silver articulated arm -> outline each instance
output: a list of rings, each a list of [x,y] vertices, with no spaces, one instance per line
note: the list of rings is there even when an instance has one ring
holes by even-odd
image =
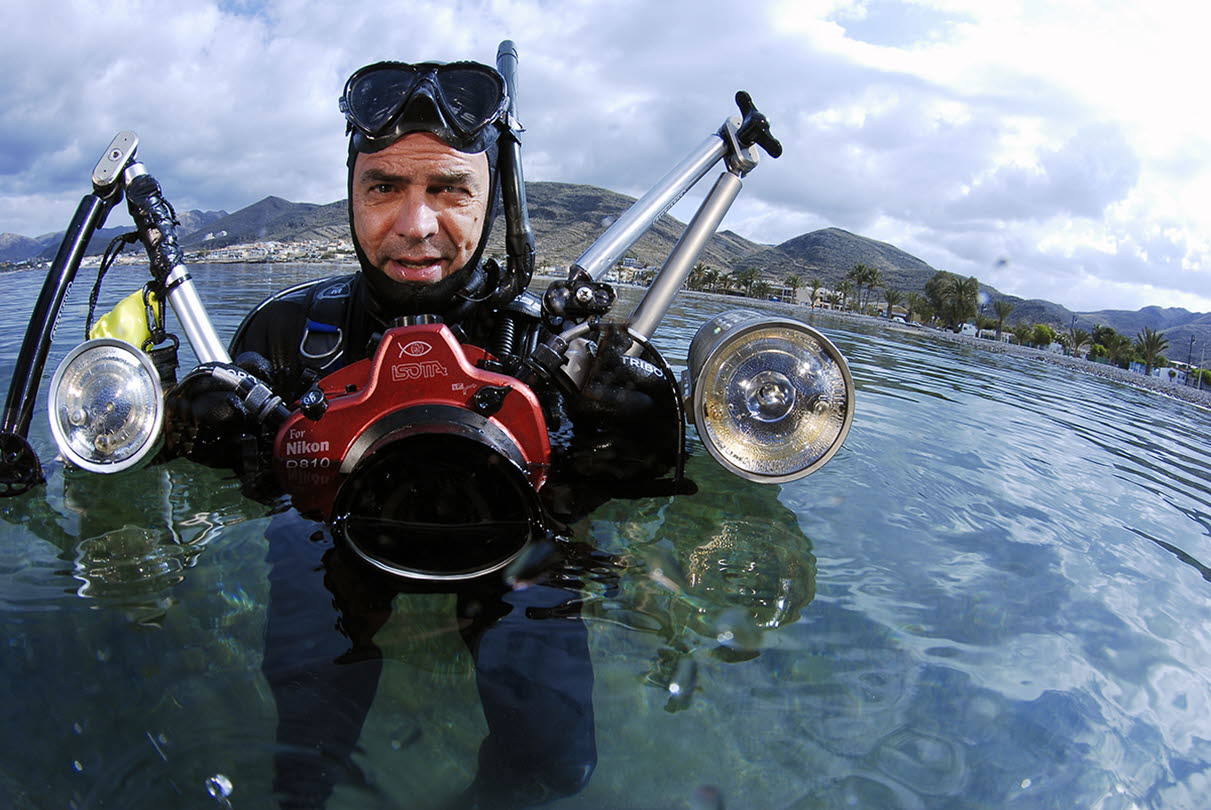
[[[728,154],[728,145],[719,134],[712,134],[643,196],[638,200],[595,241],[576,262],[574,267],[583,270],[595,281],[601,281],[627,249],[633,244],[721,159]]]
[[[631,315],[630,331],[633,336],[646,340],[650,338],[669,308],[695,263],[739,193],[743,184],[738,175],[730,171],[724,171],[693,218],[644,296]],[[640,350],[637,344],[632,350],[636,354]]]
[[[164,286],[166,297],[178,319],[200,363],[216,362],[229,363],[231,358],[216,332],[197,293],[176,240],[175,223],[171,210],[164,199],[159,185],[141,163],[135,162],[126,169],[124,178],[132,216],[146,245],[152,264],[152,273]]]

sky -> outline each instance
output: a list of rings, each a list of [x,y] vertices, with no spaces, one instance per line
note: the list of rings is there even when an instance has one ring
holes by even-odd
[[[87,186],[91,169],[117,130],[136,131],[140,156],[178,209],[237,210],[268,195],[322,204],[345,197],[344,122],[336,106],[345,79],[356,67],[383,59],[493,62],[499,41],[512,38],[519,50],[519,105],[526,179],[593,184],[638,197],[735,112],[734,91],[745,88],[770,119],[785,152],[755,168],[722,226],[759,243],[776,244],[821,227],[836,227],[896,245],[939,269],[975,277],[1005,293],[1054,301],[1077,311],[1170,306],[1211,313],[1211,121],[1205,77],[1211,72],[1205,39],[1211,5],[1174,0],[997,0],[755,0],[750,3],[550,0],[332,2],[328,0],[80,2],[7,3],[0,52],[0,231],[33,236],[64,229]],[[709,184],[708,179],[672,212],[685,221]]]

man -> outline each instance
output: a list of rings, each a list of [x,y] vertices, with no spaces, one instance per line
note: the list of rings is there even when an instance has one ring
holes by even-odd
[[[480,261],[495,214],[498,178],[496,165],[505,99],[503,82],[493,69],[472,63],[407,65],[380,62],[357,71],[348,82],[341,101],[349,131],[348,178],[350,227],[360,268],[354,275],[307,284],[278,294],[262,304],[241,325],[231,347],[234,356],[253,351],[268,362],[260,364],[256,357],[239,359],[264,376],[285,400],[295,399],[316,378],[369,355],[375,338],[402,316],[437,316],[463,340],[484,345],[507,284],[496,267]],[[450,100],[461,83],[472,83],[482,98]],[[456,115],[475,115],[470,127]]]
[[[463,342],[491,349],[506,372],[521,373],[525,351],[549,335],[535,296],[522,291],[526,279],[483,258],[500,184],[498,140],[507,133],[505,83],[494,69],[473,63],[407,65],[390,62],[367,66],[349,77],[341,103],[349,130],[348,177],[350,227],[360,267],[352,276],[321,280],[276,294],[248,315],[233,341],[231,352],[241,366],[261,378],[290,403],[321,377],[372,354],[381,334],[402,318],[437,317]],[[283,807],[319,807],[339,781],[357,781],[353,752],[381,672],[381,654],[373,641],[399,593],[424,588],[371,568],[328,533],[291,512],[276,518],[268,533],[271,589],[263,669],[273,692],[279,715],[275,786]],[[478,777],[458,806],[526,807],[578,791],[595,766],[591,667],[577,592],[537,573],[519,588],[497,575],[473,580],[455,590],[461,632],[476,662],[477,681],[489,732],[480,750]],[[634,484],[654,480],[678,463],[682,447],[676,393],[661,370],[640,360],[622,361],[618,346],[604,336],[582,395],[536,380],[556,452],[548,508],[566,517],[601,499],[600,484],[568,496],[565,481]],[[250,474],[266,453],[265,439],[234,395],[186,380],[172,395],[176,450],[208,463],[228,465]]]
[[[284,401],[293,402],[319,378],[373,353],[380,335],[403,318],[433,317],[448,325],[461,342],[485,348],[496,356],[499,372],[522,376],[526,351],[551,335],[537,297],[524,291],[529,272],[482,259],[500,196],[500,137],[509,135],[503,80],[494,69],[468,61],[448,65],[383,62],[360,69],[348,81],[341,102],[350,136],[347,166],[350,227],[360,268],[356,274],[304,284],[273,296],[249,314],[233,339],[231,353],[240,365],[265,380]],[[683,452],[680,413],[671,374],[641,359],[620,357],[631,342],[616,335],[612,346],[606,328],[584,389],[571,395],[546,379],[530,380],[542,400],[555,446],[556,483],[549,488],[548,506],[578,502],[583,509],[606,496],[605,483],[633,492],[678,467]],[[241,468],[249,460],[232,433],[249,434],[243,407],[233,396],[211,391],[193,392],[187,384],[175,399],[188,410],[178,449],[203,462]],[[570,481],[592,481],[594,486],[571,497],[564,486]],[[511,337],[507,346],[495,342],[502,331]]]

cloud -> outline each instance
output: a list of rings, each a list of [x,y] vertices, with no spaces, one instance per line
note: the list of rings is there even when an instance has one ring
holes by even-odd
[[[1041,151],[1030,165],[1014,163],[998,166],[986,176],[978,178],[970,188],[952,201],[948,208],[952,216],[960,222],[976,219],[1021,220],[1045,220],[1058,215],[1081,217],[1100,217],[1111,204],[1123,199],[1139,180],[1140,161],[1118,128],[1110,125],[1085,126],[1058,149]]]
[[[0,53],[0,231],[34,234],[63,228],[97,158],[114,131],[130,128],[141,135],[140,154],[178,207],[234,210],[272,193],[298,201],[328,202],[345,196],[344,136],[336,101],[346,76],[358,66],[381,59],[492,60],[499,40],[513,37],[520,51],[521,103],[527,178],[587,183],[639,195],[734,112],[733,92],[746,88],[770,118],[786,153],[757,167],[725,225],[756,241],[775,243],[832,224],[901,246],[933,264],[1020,291],[1057,290],[1057,279],[1105,279],[1068,287],[1106,299],[1145,277],[1154,280],[1158,304],[1169,295],[1211,300],[1211,199],[1206,117],[1189,102],[1188,58],[1164,52],[1166,39],[1143,25],[1162,26],[1171,44],[1190,40],[1164,14],[1126,4],[1084,21],[1069,10],[1016,3],[957,7],[942,0],[823,0],[757,3],[739,14],[733,4],[499,0],[414,0],[400,7],[338,5],[311,0],[128,2],[100,6],[83,3],[18,4],[8,11]],[[1060,303],[1086,308],[1059,285]],[[34,35],[53,20],[55,37]]]

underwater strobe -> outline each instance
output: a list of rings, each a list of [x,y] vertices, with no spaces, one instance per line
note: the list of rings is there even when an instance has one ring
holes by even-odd
[[[51,431],[63,457],[77,467],[95,473],[117,472],[134,467],[149,458],[159,446],[164,414],[164,399],[159,376],[148,355],[124,341],[108,337],[89,340],[75,347],[64,359],[53,376],[48,404]]]
[[[845,359],[829,340],[812,328],[791,318],[778,318],[748,310],[733,310],[717,316],[701,326],[691,343],[684,385],[687,395],[687,416],[694,421],[707,451],[728,470],[749,480],[766,483],[780,483],[802,478],[825,464],[841,446],[853,421],[854,385]]]

